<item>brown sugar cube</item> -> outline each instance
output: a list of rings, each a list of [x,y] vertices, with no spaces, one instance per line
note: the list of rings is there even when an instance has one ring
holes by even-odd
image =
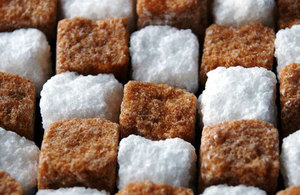
[[[221,66],[226,67],[238,66],[242,66],[247,68],[252,67],[263,67],[269,70],[272,70],[273,62],[273,58],[275,35],[274,31],[270,28],[266,27],[261,24],[257,24],[243,25],[236,28],[232,27],[214,24],[207,28],[204,43],[204,50],[202,58],[201,68],[200,75],[200,80],[203,86],[204,86],[207,79],[207,73]]]
[[[277,194],[276,192],[276,195],[300,195],[300,186],[292,186],[286,189],[281,191],[280,190]]]
[[[200,161],[199,184],[199,189],[203,190],[207,186],[220,184],[235,185],[245,184],[243,185],[258,187],[270,193],[275,192],[277,184],[277,180],[279,169],[279,151],[278,147],[279,143],[277,129],[269,123],[258,120],[238,120],[236,121],[232,121],[220,123],[216,125],[204,127],[202,134],[200,150]]]
[[[278,0],[278,29],[284,29],[288,27],[292,27],[293,25],[300,24],[300,0]]]
[[[23,28],[36,28],[42,31],[46,34],[49,39],[53,40],[55,37],[57,9],[57,0],[0,0],[0,32],[12,31],[16,29]]]
[[[2,170],[0,170],[0,194],[3,195],[23,195],[23,192],[22,185],[10,176],[9,174]]]
[[[300,64],[293,63],[284,67],[280,72],[280,92],[281,112],[282,135],[285,137],[294,132],[300,129]]]
[[[192,29],[193,32],[200,37],[203,35],[207,24],[207,9],[206,0],[188,0],[190,1],[182,0],[137,0],[138,29],[140,29],[146,26],[151,25],[167,25],[179,28],[180,29]]]
[[[99,118],[97,119],[81,119],[65,120],[58,122],[52,123],[45,131],[44,139],[42,144],[38,169],[38,189],[55,189],[65,187],[83,186],[113,192],[115,184],[117,156],[119,133],[119,125],[104,119]]]
[[[194,94],[188,92],[188,91],[176,88],[163,84],[158,84],[135,81],[131,81],[125,84],[123,101],[121,105],[120,124],[121,137],[126,137],[132,134],[134,134],[142,136],[152,140],[159,140],[178,137],[192,143],[194,142],[194,132],[196,116],[197,99]]]
[[[91,20],[77,17],[72,19],[67,19],[60,21],[58,25],[57,46],[57,61],[56,72],[60,73],[68,71],[74,71],[84,75],[96,75],[100,73],[113,73],[116,78],[122,82],[126,81],[129,61],[129,50],[128,46],[129,36],[126,27],[128,23],[126,18],[114,18],[94,22]]]
[[[127,185],[116,194],[117,195],[150,195],[148,194],[155,195],[193,195],[193,191],[190,189],[189,188],[175,187],[167,185],[164,185],[156,184],[150,181],[143,181],[145,182],[135,183],[131,183]]]
[[[7,73],[0,72],[0,127],[5,129],[10,130],[15,132],[21,136],[24,136],[28,139],[33,140],[34,134],[34,121],[35,99],[35,91],[34,84],[26,78],[11,74]]]

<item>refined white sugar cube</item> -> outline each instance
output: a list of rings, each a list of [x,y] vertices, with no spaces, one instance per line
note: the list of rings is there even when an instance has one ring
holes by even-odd
[[[277,73],[279,74],[280,71],[283,67],[292,63],[300,63],[300,25],[295,25],[291,27],[293,28],[288,28],[280,30],[277,32],[275,42],[275,54],[274,54],[277,59],[278,66],[277,67]]]
[[[205,189],[205,190],[203,193],[203,195],[221,195],[219,194],[226,195],[266,195],[266,192],[256,187],[241,185],[236,186],[218,185],[214,185],[216,186],[211,186]]]
[[[109,193],[103,190],[101,191],[96,190],[98,189],[94,189],[82,187],[73,187],[71,188],[61,188],[54,190],[44,189],[46,190],[39,190],[36,195],[109,195]]]
[[[0,33],[0,71],[19,75],[27,78],[33,82],[35,86],[37,95],[41,91],[42,86],[51,75],[52,72],[50,47],[48,43],[45,35],[40,31],[36,29],[21,29],[11,32],[6,32]]]
[[[23,190],[25,194],[30,194],[34,193],[36,187],[37,181],[37,170],[39,155],[39,150],[35,143],[26,139],[11,131],[7,131],[0,127],[0,169],[1,169],[8,173],[16,180],[22,184]]]
[[[257,119],[269,122],[276,126],[276,118],[277,114],[276,107],[276,75],[264,68],[255,67],[253,68],[244,68],[239,66],[237,67],[231,67],[227,69],[224,67],[220,67],[212,71],[208,72],[208,79],[206,83],[205,89],[198,99],[199,111],[204,126],[212,125],[226,121],[246,119]]]
[[[274,26],[274,9],[276,4],[274,0],[214,0],[213,7],[213,12],[215,23],[222,25],[234,26],[235,27],[241,25],[255,23],[261,23],[267,26],[272,27]]]
[[[118,159],[119,168],[118,177],[118,188],[121,189],[126,185],[132,182],[139,182],[149,180],[158,184],[166,184],[174,186],[188,187],[192,187],[196,171],[196,162],[197,158],[194,147],[189,143],[179,138],[167,139],[166,140],[154,141],[149,140],[140,136],[130,135],[129,137],[122,139],[119,146]]]
[[[197,38],[190,30],[181,30],[168,26],[149,26],[131,34],[130,49],[132,64],[132,77],[134,80],[167,84],[180,88],[186,89],[192,92],[196,92],[198,88],[198,68],[199,46]]]
[[[135,4],[136,0],[60,0],[60,9],[62,18],[67,18],[82,17],[94,20],[94,21],[99,20],[103,20],[103,19],[120,17],[127,18],[129,23],[129,31],[133,31],[135,27]]]
[[[112,74],[99,74],[95,76],[89,75],[87,76],[79,75],[73,72],[65,72],[54,76],[45,83],[41,92],[41,97],[40,104],[43,126],[45,129],[53,122],[65,119],[82,118],[105,118],[114,122],[118,121],[123,92],[123,86],[115,78]]]
[[[283,139],[281,154],[280,159],[281,168],[281,172],[283,176],[286,187],[292,186],[295,185],[300,185],[300,165],[299,167],[300,161],[300,130],[299,130],[291,134],[287,137]]]

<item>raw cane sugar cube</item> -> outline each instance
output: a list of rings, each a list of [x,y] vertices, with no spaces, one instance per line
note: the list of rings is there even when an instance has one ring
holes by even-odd
[[[195,127],[196,119],[197,99],[195,95],[184,90],[168,86],[169,85],[149,83],[137,81],[129,81],[124,88],[124,97],[121,105],[120,124],[121,137],[126,137],[132,134],[136,134],[152,140],[158,140],[178,137],[192,143],[195,141]]]
[[[235,186],[219,185],[215,185],[207,188],[205,190],[202,194],[203,195],[221,195],[219,194],[226,195],[242,195],[240,194],[247,195],[267,195],[266,192],[256,187],[251,186],[239,185]]]
[[[238,66],[247,67],[245,68],[254,67],[263,67],[269,70],[272,70],[273,63],[273,59],[275,35],[274,31],[271,28],[265,27],[261,24],[258,23],[254,24],[244,25],[234,28],[229,26],[225,26],[214,24],[209,27],[206,31],[204,46],[204,52],[202,58],[200,76],[200,80],[203,86],[204,86],[207,78],[206,74],[210,71],[220,66],[229,67]]]
[[[192,190],[187,188],[177,187],[166,185],[160,184],[156,184],[150,181],[145,181],[143,182],[135,183],[131,183],[127,185],[116,194],[117,195],[139,195],[143,194],[145,195],[149,194],[160,195],[164,195],[168,194],[173,195],[193,195],[193,191]]]
[[[157,141],[152,141],[142,137],[134,135],[130,135],[129,137],[122,139],[119,145],[118,160],[119,167],[117,188],[121,189],[131,182],[140,182],[148,180],[158,184],[163,184],[180,187],[193,187],[196,170],[196,164],[197,156],[195,152],[195,148],[189,143],[179,138],[168,139]]]
[[[34,84],[26,78],[11,74],[7,73],[0,72],[0,127],[11,130],[15,132],[21,136],[24,136],[28,139],[33,140],[34,134],[34,124],[35,98],[35,91]]]
[[[266,26],[273,27],[274,25],[274,9],[276,4],[275,0],[218,0],[214,0],[213,9],[214,23],[222,25],[234,26],[235,27],[241,25],[249,24],[254,23],[261,23]]]
[[[23,195],[23,192],[22,185],[13,178],[7,173],[4,171],[0,170],[0,194],[5,195]]]
[[[40,151],[34,142],[28,140],[24,137],[22,137],[15,133],[10,131],[7,131],[0,127],[0,169],[6,172],[13,178],[21,184],[25,194],[33,194],[35,190],[37,182],[37,178],[38,160]]]
[[[292,186],[284,190],[280,191],[277,193],[275,194],[278,195],[299,195],[300,193],[300,185],[298,186]]]
[[[246,119],[257,119],[272,123],[274,125],[276,125],[277,110],[275,101],[276,99],[276,77],[274,73],[263,68],[256,67],[252,68],[244,68],[239,66],[227,68],[220,67],[207,73],[208,77],[205,89],[198,99],[199,105],[199,113],[204,126],[214,125],[215,124],[226,121]]]
[[[277,65],[278,63],[277,70],[277,74],[279,74],[281,69],[285,66],[290,64],[293,63],[300,63],[300,25],[295,25],[290,28],[283,29],[278,31],[276,35],[275,44],[275,54],[274,54],[277,59]]]
[[[4,32],[11,31],[22,28],[36,28],[40,30],[46,34],[49,39],[53,39],[55,38],[57,7],[57,0],[10,0],[8,1],[4,0],[0,0],[0,32]]]
[[[299,0],[278,0],[278,13],[279,17],[278,22],[278,28],[280,29],[284,29],[288,27],[291,27],[296,24],[300,24],[300,4]]]
[[[132,67],[132,76],[133,80],[167,84],[176,87],[186,89],[194,93],[197,92],[198,86],[198,72],[199,44],[195,35],[189,30],[181,30],[168,26],[148,26],[132,34],[130,42],[130,48]]]
[[[136,24],[135,19],[135,4],[136,0],[93,0],[84,1],[80,0],[60,0],[60,9],[62,18],[67,18],[82,17],[90,19],[94,21],[107,19],[110,18],[120,18],[120,17],[128,19],[129,23],[128,29],[132,32],[135,28]]]
[[[283,176],[285,185],[287,187],[296,185],[300,185],[300,166],[299,168],[300,160],[300,130],[298,130],[287,137],[283,139],[282,148],[280,158],[281,168],[281,172]]]
[[[45,129],[53,122],[59,121],[63,119],[82,118],[105,118],[114,122],[118,121],[123,92],[123,86],[115,79],[113,75],[101,74],[94,76],[91,75],[87,76],[79,75],[73,72],[66,72],[54,76],[46,82],[41,93],[41,97],[40,104],[43,127]]]
[[[119,133],[119,125],[101,118],[95,119],[76,119],[59,121],[51,124],[45,132],[44,138],[42,144],[38,170],[38,189],[56,189],[62,187],[84,186],[86,187],[113,192],[115,184],[116,169],[117,163],[117,156]]]
[[[100,73],[113,73],[118,80],[125,82],[126,80],[129,61],[129,50],[128,46],[129,42],[129,36],[126,30],[127,20],[123,18],[108,19],[95,22],[91,20],[82,18],[74,18],[72,19],[67,19],[60,21],[58,25],[57,48],[57,59],[56,72],[60,73],[68,71],[74,71],[84,75],[96,75]]]
[[[279,142],[277,129],[269,123],[258,120],[239,120],[220,123],[216,125],[204,127],[202,134],[200,150],[200,162],[199,185],[200,189],[207,186],[220,184],[237,185],[241,184],[258,187],[270,193],[275,192],[277,184],[277,180],[279,172]]]
[[[293,63],[284,67],[280,72],[280,91],[281,113],[281,118],[282,132],[283,136],[286,136],[295,131],[299,129],[300,129],[300,64]]]
[[[36,29],[20,29],[12,32],[8,32],[0,33],[0,71],[19,75],[27,78],[33,82],[35,86],[37,95],[39,93],[43,85],[50,76],[52,72],[50,47],[44,34],[40,31]]]
[[[150,25],[167,25],[175,27],[181,29],[191,29],[200,38],[204,33],[207,23],[207,4],[206,0],[189,0],[191,1],[179,0],[137,0],[138,29],[140,29]]]
[[[70,188],[61,188],[54,190],[47,189],[43,190],[39,190],[36,195],[109,195],[109,193],[104,190],[99,191],[96,189],[87,188],[83,187],[74,187]]]

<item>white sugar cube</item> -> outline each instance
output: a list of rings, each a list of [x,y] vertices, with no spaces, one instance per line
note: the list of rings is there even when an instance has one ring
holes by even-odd
[[[61,188],[54,190],[47,189],[43,190],[39,190],[36,195],[109,195],[109,193],[103,190],[101,191],[96,190],[98,189],[94,189],[82,187],[73,187],[71,188]]]
[[[131,34],[130,49],[132,64],[132,77],[134,80],[167,84],[180,88],[186,89],[192,92],[196,92],[198,88],[198,68],[199,46],[197,38],[190,30],[179,30],[175,28],[167,26],[149,26]]]
[[[114,122],[118,121],[121,102],[123,94],[123,86],[115,78],[112,74],[99,74],[95,76],[89,75],[87,76],[79,75],[73,72],[66,72],[54,76],[45,83],[41,92],[41,97],[40,104],[43,126],[45,129],[53,122],[65,119],[82,118],[105,118]]]
[[[7,131],[0,127],[0,169],[1,169],[8,173],[16,180],[22,184],[23,190],[25,194],[30,194],[34,193],[36,187],[37,181],[37,170],[39,155],[39,150],[35,143],[26,139],[11,131]]]
[[[277,59],[278,66],[277,67],[277,73],[279,74],[280,71],[283,67],[292,63],[300,63],[300,25],[295,25],[291,27],[293,28],[288,28],[280,30],[277,32],[275,42],[275,54],[274,54]]]
[[[205,190],[203,193],[203,195],[221,195],[219,194],[226,195],[262,195],[266,195],[266,192],[256,187],[250,186],[240,185],[236,186],[218,185],[214,185],[216,186],[211,186],[205,189]]]
[[[277,115],[275,99],[276,101],[276,78],[274,73],[263,68],[256,67],[252,68],[244,68],[239,66],[237,67],[231,67],[227,69],[224,67],[220,67],[212,71],[208,72],[208,79],[206,83],[205,89],[198,99],[199,105],[199,113],[202,118],[203,125],[206,126],[212,125],[226,121],[246,119],[257,119],[269,122],[276,126],[276,117]]]
[[[19,75],[27,78],[33,82],[35,86],[37,95],[41,91],[42,86],[51,75],[52,71],[51,62],[50,55],[51,57],[50,48],[45,35],[40,31],[36,29],[20,29],[12,32],[6,32],[0,33],[0,71]]]
[[[111,18],[115,18],[120,17],[127,18],[129,23],[129,31],[133,31],[135,27],[135,4],[136,0],[60,0],[60,9],[62,18],[67,18],[82,17],[94,20],[94,21],[106,19]]]
[[[274,26],[274,9],[276,4],[274,0],[214,0],[213,8],[213,12],[215,23],[222,25],[234,26],[235,27],[241,25],[249,24],[254,23],[261,23],[267,26],[272,27]]]
[[[194,177],[196,173],[196,162],[197,158],[194,147],[189,143],[179,138],[167,139],[166,140],[154,141],[149,140],[140,136],[130,135],[129,137],[122,139],[119,146],[118,159],[119,168],[118,177],[118,188],[121,189],[126,185],[133,182],[139,182],[149,180],[158,184],[166,184],[174,186],[187,187],[192,187],[194,181]]]
[[[280,158],[281,166],[281,172],[283,176],[286,187],[292,186],[295,185],[300,185],[300,165],[299,167],[300,161],[300,130],[299,130],[291,134],[287,137],[283,139],[281,154]]]

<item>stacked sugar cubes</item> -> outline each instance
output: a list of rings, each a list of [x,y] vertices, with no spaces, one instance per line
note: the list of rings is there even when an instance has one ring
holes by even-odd
[[[27,1],[14,0],[0,4],[0,117],[0,192],[33,194],[37,186],[39,194],[112,194],[119,190],[117,194],[192,194],[196,192],[206,194],[271,194],[284,186],[277,187],[279,171],[283,176],[286,189],[281,194],[299,192],[299,111],[300,107],[299,92],[299,2],[295,0],[216,0],[212,1],[200,0],[105,0],[101,1],[91,0]],[[45,132],[40,151],[32,141],[35,134],[40,134],[44,131],[34,126],[34,118],[40,111],[42,119],[35,122],[42,125]],[[280,106],[276,105],[276,76],[273,65],[274,49],[277,60],[277,77],[280,82]],[[56,54],[55,76],[52,70],[50,47]],[[280,137],[284,137],[280,157],[279,152]],[[276,3],[278,7],[279,21],[275,21]],[[209,26],[208,15],[213,15],[213,24]],[[281,108],[281,121],[277,117],[277,108]],[[35,108],[35,102],[39,102],[40,110]],[[197,114],[201,125],[196,124]],[[276,23],[281,30],[276,33]],[[57,35],[57,44],[52,42]],[[198,155],[195,146],[200,148]],[[57,13],[60,21],[56,22]]]

